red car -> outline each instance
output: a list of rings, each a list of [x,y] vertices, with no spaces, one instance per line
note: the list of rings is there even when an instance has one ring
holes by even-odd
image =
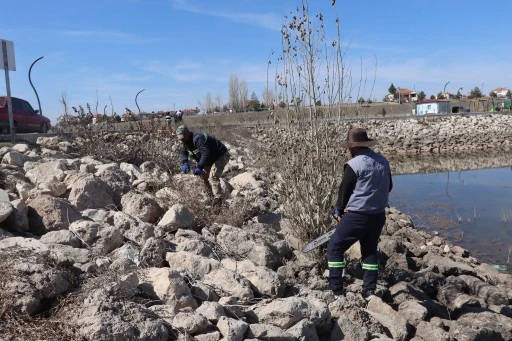
[[[13,119],[16,133],[29,132],[33,132],[46,133],[51,126],[49,118],[39,114],[39,110],[34,110],[29,102],[19,98],[11,97],[12,105]],[[10,134],[9,121],[8,106],[7,104],[8,100],[7,96],[0,96],[0,130],[2,134]]]

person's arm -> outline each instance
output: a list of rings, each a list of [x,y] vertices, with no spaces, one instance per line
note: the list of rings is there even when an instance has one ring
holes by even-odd
[[[393,187],[393,184],[391,172],[390,172],[389,187],[389,191],[390,193]]]
[[[189,155],[187,150],[185,146],[183,146],[180,152],[180,158],[181,164],[184,164],[189,162]]]
[[[357,180],[357,176],[351,167],[347,163],[344,168],[344,172],[343,176],[338,192],[338,199],[335,207],[339,210],[340,214],[343,214],[344,209],[345,209],[350,197],[352,194],[355,188]]]
[[[203,169],[208,165],[214,163],[210,161],[212,154],[208,147],[207,142],[208,138],[206,134],[198,134],[199,136],[194,140],[194,144],[196,148],[200,151],[201,157],[198,163],[197,167]]]

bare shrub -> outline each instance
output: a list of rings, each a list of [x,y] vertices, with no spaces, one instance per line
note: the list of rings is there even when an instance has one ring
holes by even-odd
[[[139,165],[145,161],[152,161],[165,170],[175,173],[178,169],[177,141],[173,127],[167,127],[163,119],[153,119],[142,121],[117,122],[113,116],[106,116],[93,124],[93,116],[89,103],[86,110],[81,106],[74,108],[78,122],[58,126],[56,130],[65,139],[74,145],[76,153],[80,156],[90,155],[101,160],[106,160],[120,163],[125,162]],[[63,104],[66,108],[68,104]]]
[[[326,17],[321,13],[314,16],[310,15],[308,0],[303,0],[299,7],[287,17],[289,21],[284,24],[281,31],[283,45],[282,54],[278,56],[278,64],[282,68],[276,72],[276,91],[279,95],[280,106],[275,110],[277,125],[270,131],[271,139],[268,157],[274,160],[273,168],[278,175],[280,197],[283,202],[284,213],[291,222],[292,234],[304,242],[308,241],[331,229],[334,222],[331,215],[344,158],[338,146],[342,138],[333,123],[335,118],[341,120],[347,110],[353,88],[350,68],[344,64],[345,51],[342,49],[340,21],[335,12],[333,19],[337,34],[335,40],[327,40],[325,33]],[[324,104],[320,110],[319,103]]]
[[[197,186],[191,186],[181,182],[169,184],[170,188],[176,190],[180,195],[177,203],[184,205],[191,211],[195,218],[198,225],[202,227],[206,226],[210,226],[215,223],[225,224],[240,227],[245,222],[257,215],[259,211],[254,203],[256,199],[245,197],[235,197],[229,202],[223,202],[218,206],[214,206],[209,198],[206,194],[201,180],[197,178]]]
[[[332,228],[333,220],[331,216],[333,203],[337,193],[337,185],[339,181],[343,163],[343,155],[337,145],[340,141],[337,135],[335,126],[325,123],[316,123],[321,126],[313,127],[309,124],[297,125],[292,129],[275,127],[270,132],[272,141],[271,145],[280,148],[270,148],[269,153],[269,158],[274,160],[273,167],[281,180],[278,187],[284,210],[287,217],[292,222],[291,226],[294,236],[305,242],[317,237]],[[286,156],[281,155],[282,151],[286,151]]]

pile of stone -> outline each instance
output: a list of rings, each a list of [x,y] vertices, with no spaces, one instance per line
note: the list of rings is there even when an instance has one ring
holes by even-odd
[[[299,252],[301,247],[289,232],[289,222],[276,210],[261,211],[241,226],[215,223],[200,226],[178,187],[199,187],[198,179],[191,175],[170,174],[151,163],[143,163],[140,167],[130,164],[98,161],[91,157],[75,158],[66,152],[68,146],[57,138],[39,138],[37,149],[21,143],[0,149],[3,190],[0,194],[0,308],[34,316],[60,306],[50,318],[66,321],[78,337],[94,340],[414,340],[512,340],[512,276],[500,272],[470,256],[468,251],[414,228],[411,218],[392,208],[388,210],[386,227],[380,242],[381,266],[378,295],[366,302],[361,295],[360,252],[356,244],[347,254],[347,295],[338,299],[327,288],[326,275],[318,261]],[[223,185],[227,205],[238,205],[237,198],[251,198],[257,207],[277,207],[265,170],[246,167],[244,150],[230,146],[233,159],[227,167],[228,176]],[[0,326],[9,322],[2,314]],[[149,188],[160,188],[154,194]]]

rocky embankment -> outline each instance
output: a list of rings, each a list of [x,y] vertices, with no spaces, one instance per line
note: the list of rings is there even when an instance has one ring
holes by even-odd
[[[18,316],[36,316],[39,323],[56,323],[67,333],[59,339],[112,340],[487,340],[512,340],[512,277],[474,259],[468,251],[414,228],[411,218],[392,208],[387,211],[387,222],[379,244],[381,264],[378,295],[366,302],[360,294],[362,281],[357,244],[347,253],[347,294],[337,299],[328,289],[325,274],[320,264],[298,251],[299,247],[287,231],[287,221],[280,213],[266,169],[249,168],[245,162],[250,155],[242,148],[230,146],[232,157],[223,186],[227,201],[219,215],[244,210],[243,201],[259,209],[241,226],[213,222],[200,225],[189,205],[195,198],[189,198],[185,189],[200,188],[199,180],[192,175],[170,174],[149,161],[137,166],[125,163],[102,162],[91,157],[73,158],[69,143],[53,138],[39,138],[37,147],[20,144],[0,149],[3,190],[0,194],[0,327],[5,337],[31,338],[30,322],[21,325]],[[426,121],[364,122],[364,126],[381,141],[380,150],[389,154],[500,149],[511,148],[511,119],[506,114],[483,117],[463,117]],[[35,333],[49,332],[40,327]],[[345,135],[346,125],[338,127]]]

